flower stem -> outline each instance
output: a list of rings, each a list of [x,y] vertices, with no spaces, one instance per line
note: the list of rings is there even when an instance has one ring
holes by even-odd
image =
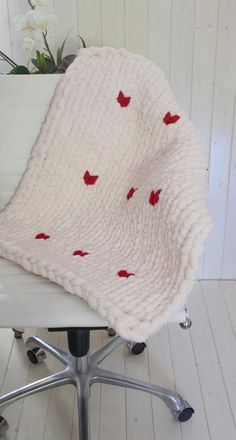
[[[9,64],[13,67],[17,67],[17,65],[14,61],[1,51],[0,52],[0,56]]]
[[[36,5],[35,6],[32,2],[32,0],[28,0],[28,4],[29,4],[32,10],[34,10]]]

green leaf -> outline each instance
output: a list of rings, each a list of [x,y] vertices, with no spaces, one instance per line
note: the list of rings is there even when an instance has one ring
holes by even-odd
[[[19,65],[15,67],[7,74],[30,74],[30,72],[27,67],[26,67],[22,65]]]
[[[73,62],[77,55],[71,54],[62,58],[61,62],[57,67],[56,73],[64,73],[72,62]]]
[[[43,53],[39,53],[38,51],[37,55],[37,59],[31,59],[32,64],[39,70],[39,73],[44,74],[48,74],[53,73],[56,71],[56,67],[51,59]]]
[[[54,73],[56,71],[56,67],[54,63],[55,62],[51,62],[53,61],[49,59],[50,58],[45,57],[45,72],[43,73]]]
[[[51,59],[51,61],[56,68],[56,64],[54,58],[47,41],[47,31],[46,31],[42,33],[44,43],[46,47],[45,50],[47,51],[48,55],[45,55]]]
[[[77,56],[74,54],[70,54],[66,56],[61,60],[64,62],[68,63],[69,66],[73,61],[74,61]]]
[[[37,60],[32,58],[31,61],[34,66],[38,68],[38,65]]]
[[[37,67],[41,73],[46,73],[46,64],[45,55],[41,52],[37,51],[36,53],[37,57]]]
[[[5,61],[13,67],[17,67],[17,64],[3,52],[1,51],[0,50],[0,55],[4,61]]]
[[[61,47],[58,48],[57,53],[57,65],[59,65],[61,63],[62,59],[63,52],[64,48],[68,35],[69,34],[67,34],[61,46]]]
[[[44,54],[46,60],[48,60],[52,62],[51,57],[47,56],[49,55]]]
[[[84,39],[79,35],[78,36],[82,43],[82,47],[85,48],[86,48],[86,44]]]

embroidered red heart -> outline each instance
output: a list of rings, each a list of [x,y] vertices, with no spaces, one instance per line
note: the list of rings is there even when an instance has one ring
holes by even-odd
[[[121,107],[127,107],[129,105],[131,98],[132,97],[126,96],[124,95],[122,91],[120,91],[118,96],[117,99],[117,100]]]
[[[162,190],[163,189],[160,189],[156,191],[152,191],[150,194],[149,199],[149,203],[154,206],[154,205],[158,203],[160,194]]]
[[[163,119],[163,122],[167,125],[172,124],[176,122],[180,119],[180,116],[176,114],[172,116],[170,112],[167,112]]]
[[[116,274],[120,277],[124,277],[127,278],[131,276],[133,276],[136,274],[128,272],[125,270],[121,270]]]
[[[128,201],[131,197],[132,199],[132,197],[135,192],[136,190],[137,192],[137,188],[134,188],[132,187],[127,194],[127,197]]]
[[[93,175],[90,174],[88,170],[87,169],[83,177],[84,179],[85,184],[88,185],[94,185],[99,176]]]
[[[74,256],[78,256],[76,255],[83,257],[89,254],[90,253],[80,250],[75,250],[73,253]]]
[[[36,235],[35,238],[36,239],[42,239],[46,240],[50,238],[50,236],[43,233],[40,233]]]

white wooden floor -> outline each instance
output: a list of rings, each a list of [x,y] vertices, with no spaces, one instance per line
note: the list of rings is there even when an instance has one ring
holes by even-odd
[[[121,347],[102,363],[104,367],[135,377],[172,388],[176,388],[195,407],[195,414],[191,420],[183,424],[175,421],[167,408],[157,398],[134,391],[115,388],[105,385],[93,385],[91,399],[92,425],[92,440],[223,440],[235,440],[236,436],[236,281],[206,281],[197,283],[189,301],[188,306],[193,322],[191,331],[183,331],[176,323],[165,327],[148,341],[148,349],[140,356],[129,355],[125,347]],[[74,389],[71,385],[52,391],[48,391],[16,403],[3,412],[10,425],[10,430],[0,439],[7,440],[78,440],[78,432]],[[2,393],[49,374],[60,368],[60,364],[48,356],[44,364],[35,366],[29,362],[25,354],[24,341],[13,339],[12,330],[0,330],[0,387]],[[45,330],[40,330],[36,333],[66,349],[65,333],[49,333]],[[98,348],[109,339],[106,332],[93,332],[92,343],[93,349]],[[35,332],[27,329],[26,337]]]

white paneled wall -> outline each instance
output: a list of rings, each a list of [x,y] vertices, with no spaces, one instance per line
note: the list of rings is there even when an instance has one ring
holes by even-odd
[[[110,45],[116,47],[125,47],[129,50],[141,53],[156,62],[165,72],[170,81],[177,99],[183,108],[191,117],[202,138],[209,163],[209,209],[214,221],[214,229],[209,238],[199,275],[203,278],[236,278],[236,116],[235,112],[236,60],[235,52],[236,34],[236,0],[58,0],[47,0],[47,9],[56,14],[55,37],[58,45],[67,32],[73,28],[69,45],[73,47],[72,36],[76,41],[76,33],[82,35],[88,45]],[[14,28],[13,19],[15,15],[25,12],[28,8],[27,0],[0,0],[0,48],[19,62],[24,59],[20,46],[20,37]],[[1,72],[5,71],[2,64]]]

